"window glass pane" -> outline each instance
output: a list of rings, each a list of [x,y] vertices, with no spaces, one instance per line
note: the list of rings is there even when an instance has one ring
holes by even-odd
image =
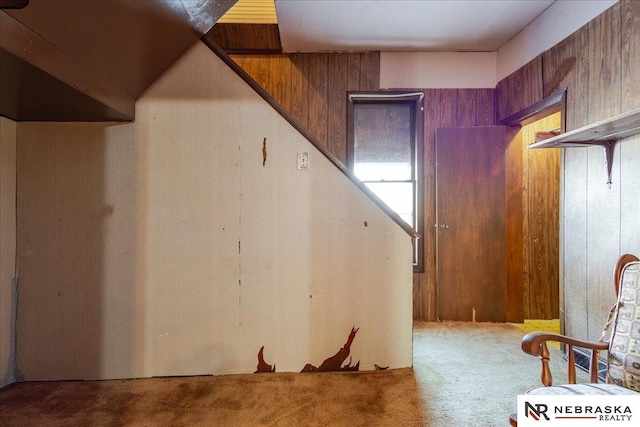
[[[417,208],[422,194],[418,187],[422,161],[422,132],[423,120],[422,115],[421,94],[415,93],[408,94],[379,92],[375,93],[350,94],[348,132],[347,163],[352,172],[383,202],[411,227],[422,234],[423,224],[417,224],[417,218],[422,217]],[[422,241],[414,241],[414,266],[422,271]]]
[[[413,189],[413,183],[401,183],[384,182],[380,183],[366,183],[367,186],[383,201],[411,226],[414,226],[413,215],[413,202],[414,198]]]
[[[393,163],[354,163],[354,173],[361,181],[381,181],[386,180],[390,181],[407,180],[411,179],[411,165],[407,163]]]
[[[408,180],[412,179],[411,171],[412,161],[411,145],[412,141],[411,132],[411,106],[405,103],[384,104],[361,104],[354,106],[354,173],[362,180],[374,179],[379,180]],[[375,178],[364,178],[372,172],[371,167],[360,168],[358,164],[371,164],[373,163],[391,164],[389,167],[380,167],[375,170]]]

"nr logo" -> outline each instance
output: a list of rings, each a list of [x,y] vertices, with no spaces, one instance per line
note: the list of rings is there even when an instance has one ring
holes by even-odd
[[[550,420],[546,413],[548,410],[548,406],[545,404],[535,404],[533,405],[528,402],[525,402],[525,413],[526,417],[530,417],[537,421],[541,420],[544,417],[545,420]]]

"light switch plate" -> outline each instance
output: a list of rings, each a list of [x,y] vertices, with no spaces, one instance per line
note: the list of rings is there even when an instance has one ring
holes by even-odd
[[[308,170],[309,168],[309,162],[308,153],[306,152],[298,152],[297,157],[297,169],[300,170]]]

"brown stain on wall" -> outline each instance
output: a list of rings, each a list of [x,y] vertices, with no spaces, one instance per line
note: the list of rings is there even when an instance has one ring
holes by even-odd
[[[274,373],[276,372],[276,368],[275,363],[273,366],[268,364],[265,362],[263,354],[264,350],[264,346],[262,346],[259,351],[258,354],[258,361],[257,370],[253,373]]]
[[[353,327],[344,346],[334,355],[324,360],[322,364],[318,367],[311,364],[306,364],[300,373],[319,372],[359,371],[359,361],[354,365],[351,364],[351,358],[347,364],[343,366],[344,362],[350,354],[350,348],[357,333],[360,328]],[[274,373],[276,370],[275,363],[273,366],[266,363],[263,356],[264,346],[262,346],[258,353],[258,363],[257,370],[253,373]]]

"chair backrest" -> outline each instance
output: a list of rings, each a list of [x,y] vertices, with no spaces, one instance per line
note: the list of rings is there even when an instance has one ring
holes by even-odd
[[[632,390],[640,391],[640,262],[636,256],[629,255],[625,262],[619,263],[614,275],[618,300],[611,332],[608,355],[608,372],[607,381]]]

